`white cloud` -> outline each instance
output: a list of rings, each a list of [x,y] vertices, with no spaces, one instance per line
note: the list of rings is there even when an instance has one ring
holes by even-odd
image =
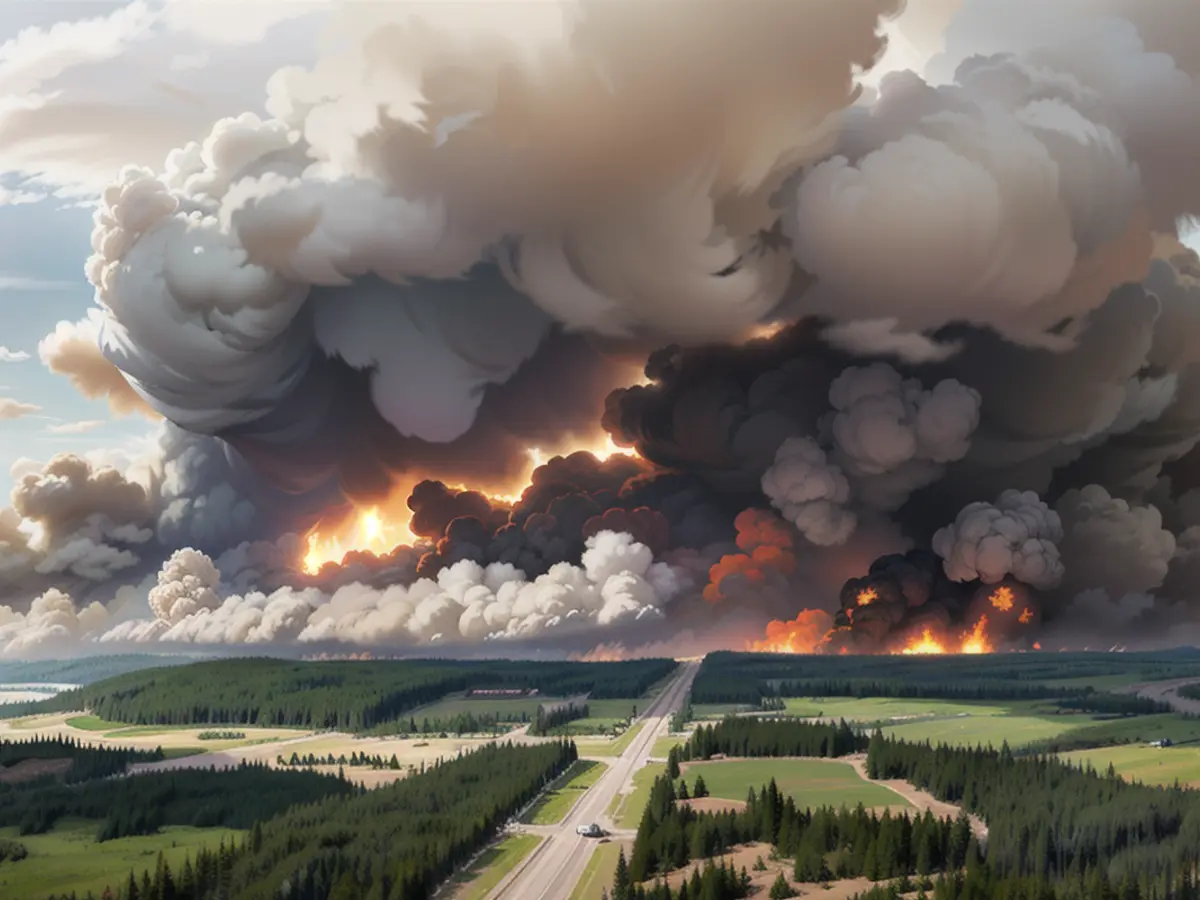
[[[32,357],[28,352],[16,350],[11,350],[5,346],[0,346],[0,363],[15,363],[27,361]]]
[[[79,434],[94,430],[101,427],[107,423],[101,420],[82,420],[84,421],[69,422],[56,425],[50,425],[47,429],[50,433],[59,435],[70,434]]]
[[[31,404],[18,401],[12,398],[0,398],[0,421],[13,420],[27,416],[40,411],[41,407]]]
[[[46,194],[39,192],[29,191],[25,191],[18,189],[11,189],[0,185],[0,206],[8,206],[23,205],[38,202],[46,198]]]

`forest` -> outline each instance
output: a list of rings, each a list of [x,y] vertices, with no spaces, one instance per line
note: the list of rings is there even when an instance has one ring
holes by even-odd
[[[1062,681],[1126,674],[1132,681],[1200,676],[1200,650],[1184,649],[1151,653],[1038,653],[924,657],[886,656],[835,656],[718,652],[707,655],[692,685],[693,703],[745,703],[758,706],[762,697],[838,696],[936,698],[955,700],[1040,699],[1089,696],[1096,692],[1089,686],[1063,687]]]
[[[729,718],[715,725],[701,727],[669,762],[667,775],[655,783],[628,866],[629,880],[683,866],[705,854],[748,840],[770,840],[780,855],[794,859],[794,879],[804,882],[859,873],[900,880],[864,895],[864,900],[913,894],[908,878],[942,871],[927,887],[936,900],[1137,900],[1198,898],[1195,876],[1200,858],[1200,792],[1125,782],[1113,773],[1077,768],[1050,756],[1015,757],[1008,748],[961,748],[910,743],[852,731],[853,739],[844,736],[843,727],[786,720],[756,723],[745,718]],[[870,778],[902,779],[980,817],[988,826],[986,846],[976,844],[965,814],[953,822],[926,817],[876,816],[857,810],[797,810],[770,785],[749,792],[745,812],[698,813],[677,802],[687,783],[676,786],[679,760],[723,755],[840,755],[861,750],[865,741]],[[632,900],[678,900],[679,892],[630,886],[624,895]],[[720,900],[740,894],[712,894]]]
[[[99,778],[72,785],[33,783],[18,786],[0,785],[0,827],[16,826],[21,834],[39,834],[47,832],[65,817],[99,821],[96,840],[103,841],[138,834],[150,834],[167,825],[248,829],[259,819],[279,813],[295,804],[311,804],[327,797],[353,795],[359,790],[339,777],[304,771],[278,771],[261,764],[242,763],[237,767],[223,770],[193,769],[145,773],[125,778]]]
[[[586,702],[580,703],[570,701],[557,704],[545,704],[539,705],[534,721],[529,730],[529,734],[536,736],[545,736],[553,730],[569,723],[589,716],[589,707]]]
[[[123,773],[131,763],[159,761],[164,758],[161,749],[150,751],[127,747],[87,744],[72,738],[32,738],[14,741],[0,739],[0,768],[12,767],[27,760],[71,760],[71,765],[59,774],[69,784]]]
[[[242,658],[198,662],[187,666],[143,670],[118,676],[32,703],[0,707],[0,716],[86,709],[105,720],[153,725],[228,724],[362,731],[403,718],[416,708],[454,693],[478,688],[535,690],[547,697],[589,694],[591,698],[638,698],[675,670],[674,660],[646,659],[612,663],[495,661],[406,660],[300,662],[262,658]]]

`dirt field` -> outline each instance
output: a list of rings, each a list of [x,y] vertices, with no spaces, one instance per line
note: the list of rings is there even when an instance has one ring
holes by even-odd
[[[900,780],[878,780],[871,783],[879,784],[888,788],[910,803],[919,812],[923,814],[926,809],[930,810],[935,817],[943,818],[947,817],[954,818],[960,814],[960,807],[938,800],[927,792],[919,790],[908,783]],[[865,754],[842,758],[851,764],[864,780],[868,780]],[[986,839],[988,831],[986,824],[976,816],[972,815],[970,817],[973,832],[980,841]]]

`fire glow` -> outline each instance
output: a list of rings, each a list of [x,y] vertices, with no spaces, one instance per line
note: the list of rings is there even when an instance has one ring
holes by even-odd
[[[315,575],[328,563],[340,563],[349,552],[364,552],[379,556],[387,554],[400,545],[413,545],[418,538],[410,529],[412,513],[407,509],[407,499],[413,487],[411,483],[403,489],[395,490],[383,506],[384,514],[378,506],[365,510],[336,525],[319,524],[306,535],[306,547],[302,565],[306,574]],[[606,435],[603,439],[597,438],[580,446],[565,447],[549,454],[537,447],[529,448],[526,453],[530,461],[529,468],[513,487],[513,493],[480,491],[499,505],[512,505],[519,501],[524,488],[531,484],[534,472],[554,457],[584,451],[603,461],[617,455],[635,456],[637,451],[617,446],[610,435]],[[456,484],[456,490],[474,489]]]

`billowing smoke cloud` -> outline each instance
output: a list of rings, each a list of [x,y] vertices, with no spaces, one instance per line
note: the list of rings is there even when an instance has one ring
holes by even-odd
[[[58,590],[52,589],[33,600],[27,613],[20,613],[7,606],[0,606],[0,656],[18,658],[45,657],[74,652],[81,640],[96,635],[109,621],[108,611],[101,603],[93,602],[78,610],[72,598]]]
[[[1002,493],[995,503],[973,503],[963,509],[952,523],[934,534],[931,547],[944,561],[947,577],[962,582],[979,580],[987,584],[996,584],[1010,575],[1027,584],[1040,588],[1054,587],[1061,581],[1064,572],[1057,544],[1064,537],[1060,516],[1033,493],[1011,490]]]
[[[61,457],[20,480],[11,512],[0,513],[0,588],[21,602],[56,585],[86,603],[138,585],[183,546],[200,552],[153,588],[155,617],[110,628],[106,640],[422,642],[549,636],[655,620],[701,647],[777,619],[775,638],[801,643],[829,613],[846,647],[886,650],[924,623],[954,645],[985,616],[1012,639],[1077,618],[1081,596],[1169,598],[1130,622],[1187,621],[1199,582],[1200,396],[1200,264],[1178,241],[1177,223],[1200,212],[1190,161],[1200,156],[1200,58],[1184,36],[1200,33],[1200,11],[1185,2],[960,0],[924,72],[890,72],[869,98],[855,84],[884,51],[883,23],[901,12],[901,0],[574,2],[460,14],[437,5],[349,4],[330,50],[309,69],[285,68],[266,86],[267,113],[221,120],[204,139],[172,152],[161,171],[130,167],[102,196],[87,269],[100,307],[85,323],[62,327],[42,345],[44,362],[123,412],[148,406],[170,422],[149,466],[108,471],[81,457]],[[315,524],[324,534],[369,505],[410,524],[415,546],[377,547],[299,572]],[[835,587],[854,575],[887,600],[860,605]],[[596,444],[598,423],[628,456],[568,452]],[[608,633],[587,642],[632,648],[652,642]],[[905,17],[917,32],[944,18],[925,8]],[[105,364],[83,346],[96,330]],[[534,447],[552,459],[529,472]]]
[[[53,331],[39,342],[38,351],[42,362],[51,372],[68,377],[73,385],[84,397],[106,399],[111,411],[118,415],[138,413],[155,420],[160,416],[130,385],[121,371],[100,352],[99,339],[103,317],[99,310],[91,310],[87,318],[76,322],[60,322]]]
[[[454,645],[485,640],[518,640],[612,628],[627,622],[651,622],[663,618],[665,608],[687,582],[687,574],[655,560],[650,549],[627,534],[602,531],[588,538],[578,566],[560,562],[533,580],[507,562],[483,566],[465,559],[440,570],[435,578],[420,578],[409,584],[375,588],[355,581],[328,594],[315,587],[219,596],[220,576],[212,560],[192,548],[178,551],[160,572],[149,600],[156,620],[124,622],[99,638],[106,643],[158,641],[209,644],[267,643],[288,640],[310,643],[417,646],[437,642]]]

